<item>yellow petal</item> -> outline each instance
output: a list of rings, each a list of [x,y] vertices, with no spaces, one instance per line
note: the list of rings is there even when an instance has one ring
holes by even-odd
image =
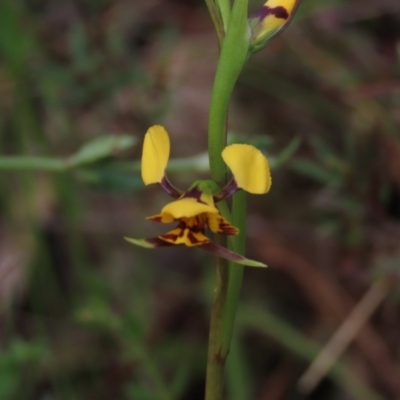
[[[163,223],[170,223],[174,221],[174,219],[172,215],[164,213],[165,214],[161,213],[159,214],[147,217],[145,218],[148,220],[150,220]]]
[[[145,185],[161,182],[168,162],[170,151],[170,143],[168,134],[162,126],[159,125],[151,126],[146,133],[144,140],[141,165],[141,172],[143,181]]]
[[[169,214],[175,219],[186,218],[194,217],[203,213],[218,213],[218,209],[216,207],[205,204],[199,202],[193,198],[183,198],[172,202],[163,207],[161,213],[164,214],[164,213]]]
[[[239,233],[239,229],[233,226],[224,218],[220,215],[214,214],[207,214],[207,223],[210,230],[215,233],[222,234],[231,235],[235,235]]]
[[[279,7],[283,7],[290,13],[293,9],[296,2],[296,0],[269,0],[263,5],[266,6],[267,6],[273,9],[274,8]]]
[[[296,4],[296,0],[268,0],[254,15],[258,16],[262,25],[260,34],[264,34],[269,32],[283,25],[290,16]]]
[[[261,151],[253,146],[245,144],[233,144],[225,148],[222,153],[222,158],[231,170],[238,187],[250,193],[257,194],[267,193],[269,191],[271,184],[271,176],[268,161]]]

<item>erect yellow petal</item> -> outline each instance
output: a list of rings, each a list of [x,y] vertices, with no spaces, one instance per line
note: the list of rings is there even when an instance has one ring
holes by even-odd
[[[194,198],[183,198],[172,202],[163,207],[160,214],[170,214],[173,218],[177,219],[184,218],[190,218],[199,215],[203,213],[218,213],[218,209],[216,207],[205,204],[199,202]]]
[[[170,151],[170,143],[168,134],[162,126],[158,125],[151,126],[146,133],[144,140],[141,165],[141,173],[144,184],[147,185],[161,182],[164,176],[164,173],[168,162]]]
[[[250,193],[257,194],[267,193],[269,191],[271,184],[271,176],[268,161],[261,151],[253,146],[246,144],[232,144],[224,149],[222,153],[222,158],[231,170],[238,187]]]

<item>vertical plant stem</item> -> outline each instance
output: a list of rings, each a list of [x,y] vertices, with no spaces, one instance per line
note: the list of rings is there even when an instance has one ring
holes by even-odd
[[[225,314],[228,286],[228,264],[226,260],[219,258],[217,261],[213,303],[211,313],[209,337],[208,356],[206,378],[206,383],[205,400],[217,400],[222,399],[224,386],[224,375],[226,358],[228,354],[226,350],[223,350],[224,340],[223,328],[224,330],[223,317]]]
[[[226,125],[228,109],[231,96],[238,77],[247,58],[248,49],[247,0],[236,0],[232,9],[227,32],[221,48],[221,53],[218,64],[212,92],[210,110],[208,136],[208,145],[211,173],[214,180],[220,185],[225,184],[226,167],[221,157],[221,153],[226,144]]]
[[[248,49],[247,26],[247,0],[235,0],[229,19],[229,25],[221,49],[221,53],[216,73],[212,95],[209,122],[209,153],[211,172],[213,178],[220,186],[224,185],[226,178],[226,167],[221,156],[222,151],[226,144],[226,125],[229,102],[236,82],[247,56]],[[237,265],[229,265],[225,259],[217,259],[216,275],[210,325],[205,397],[206,400],[219,400],[223,399],[225,365],[232,336],[234,321],[241,284],[243,269]],[[244,237],[242,233],[229,247],[236,251],[244,244]],[[245,219],[245,209],[241,207],[235,207],[238,211],[237,219]],[[226,239],[221,238],[219,244],[226,246]]]
[[[225,364],[228,356],[233,333],[236,313],[239,301],[244,266],[222,259],[217,260],[215,285],[214,290],[214,298],[212,307],[209,337],[208,360],[206,382],[206,400],[218,400],[223,398]],[[232,223],[240,229],[240,233],[229,243],[229,247],[240,254],[244,254],[245,242],[246,202],[246,194],[243,192],[239,192],[234,197],[232,208]],[[223,246],[227,245],[225,237],[219,237],[219,243]]]
[[[230,343],[232,338],[236,314],[239,302],[244,269],[243,265],[236,264],[232,262],[229,265],[227,301],[226,314],[226,340]],[[233,198],[232,211],[232,219],[233,225],[239,229],[239,234],[233,238],[233,248],[235,252],[244,255],[245,251],[246,227],[246,193],[242,191],[235,194]]]

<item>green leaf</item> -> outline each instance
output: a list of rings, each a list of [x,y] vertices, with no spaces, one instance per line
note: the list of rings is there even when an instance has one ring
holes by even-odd
[[[327,143],[322,139],[318,137],[314,137],[309,142],[314,151],[316,156],[322,161],[327,158],[337,158],[337,156],[335,152],[328,143]]]
[[[229,23],[231,8],[230,0],[216,0],[220,13],[225,31],[226,31]]]
[[[104,135],[106,136],[101,136],[89,141],[82,146],[75,155],[71,156],[66,162],[71,166],[76,166],[84,164],[93,163],[132,147],[136,142],[136,138],[129,135],[122,135],[118,136],[110,135]]]
[[[315,155],[321,163],[329,169],[336,170],[345,176],[349,171],[351,169],[346,160],[342,159],[336,154],[335,150],[330,147],[326,142],[319,138],[313,138],[310,143],[315,153]]]
[[[76,171],[75,175],[78,180],[95,188],[100,190],[118,192],[134,192],[143,189],[144,187],[142,180],[137,174],[133,175],[128,172],[122,172],[109,168],[87,168]]]
[[[309,177],[319,182],[333,186],[339,186],[343,183],[342,177],[337,171],[333,171],[323,167],[315,162],[309,160],[297,158],[292,160],[290,165],[292,169],[301,174]]]
[[[12,394],[14,393],[19,381],[19,377],[18,370],[14,369],[6,369],[8,370],[3,369],[1,374],[0,377],[0,395],[2,399],[6,399],[11,398]]]
[[[276,168],[281,166],[291,159],[291,158],[296,151],[299,147],[301,143],[301,139],[297,137],[293,139],[281,153],[275,157],[271,163],[271,168]]]

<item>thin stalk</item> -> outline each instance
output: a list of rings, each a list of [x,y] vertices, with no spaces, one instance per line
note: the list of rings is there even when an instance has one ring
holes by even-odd
[[[244,266],[232,262],[229,263],[228,286],[226,316],[226,339],[229,344],[231,342],[233,333],[235,320],[240,297],[244,268]],[[233,242],[232,249],[238,253],[244,255],[245,251],[246,227],[246,193],[242,191],[235,194],[233,198],[232,209],[232,219],[233,225],[239,229],[239,234],[233,238]]]
[[[233,6],[226,35],[222,44],[221,53],[217,69],[212,93],[209,124],[208,148],[212,178],[222,187],[225,183],[226,177],[226,167],[221,156],[222,151],[226,144],[226,126],[228,109],[231,96],[238,77],[246,59],[248,51],[247,26],[247,0],[236,0]],[[205,397],[206,400],[219,400],[223,399],[225,364],[229,352],[242,278],[243,268],[237,265],[228,264],[227,260],[217,259],[216,275],[210,325]],[[228,246],[236,252],[244,248],[244,235],[242,234],[235,240],[230,242]],[[245,208],[235,205],[233,210],[238,222],[245,219]],[[226,239],[220,239],[220,244],[226,244]],[[226,204],[220,207],[227,208]],[[211,3],[206,0],[207,4]]]
[[[234,87],[247,57],[249,45],[247,35],[248,28],[247,19],[247,0],[236,0],[232,9],[228,29],[221,49],[221,53],[216,72],[211,99],[208,132],[208,145],[211,173],[214,180],[221,186],[225,183],[226,173],[226,167],[221,157],[221,153],[226,144],[226,124],[229,104]]]
[[[251,399],[251,395],[252,391],[250,385],[251,380],[250,377],[249,365],[246,361],[243,346],[239,329],[235,329],[230,346],[229,361],[226,366],[227,392],[227,397],[231,400],[236,400]]]
[[[206,390],[206,400],[218,400],[223,398],[224,378],[226,361],[229,354],[234,328],[236,313],[239,302],[244,266],[218,258],[215,285],[214,300],[211,315],[208,358]],[[231,240],[228,247],[241,254],[244,254],[245,242],[246,198],[246,193],[240,192],[234,196],[232,208],[232,215],[231,219],[234,225],[239,228],[240,233]],[[223,246],[226,246],[226,240],[224,240]],[[223,214],[227,215],[226,210]],[[227,208],[226,205],[221,208]]]
[[[211,313],[209,336],[208,355],[206,381],[205,400],[218,400],[223,398],[225,364],[229,349],[226,348],[226,342],[224,339],[224,318],[226,306],[228,286],[228,264],[226,260],[219,258],[217,261],[215,282],[214,289],[214,296]]]

